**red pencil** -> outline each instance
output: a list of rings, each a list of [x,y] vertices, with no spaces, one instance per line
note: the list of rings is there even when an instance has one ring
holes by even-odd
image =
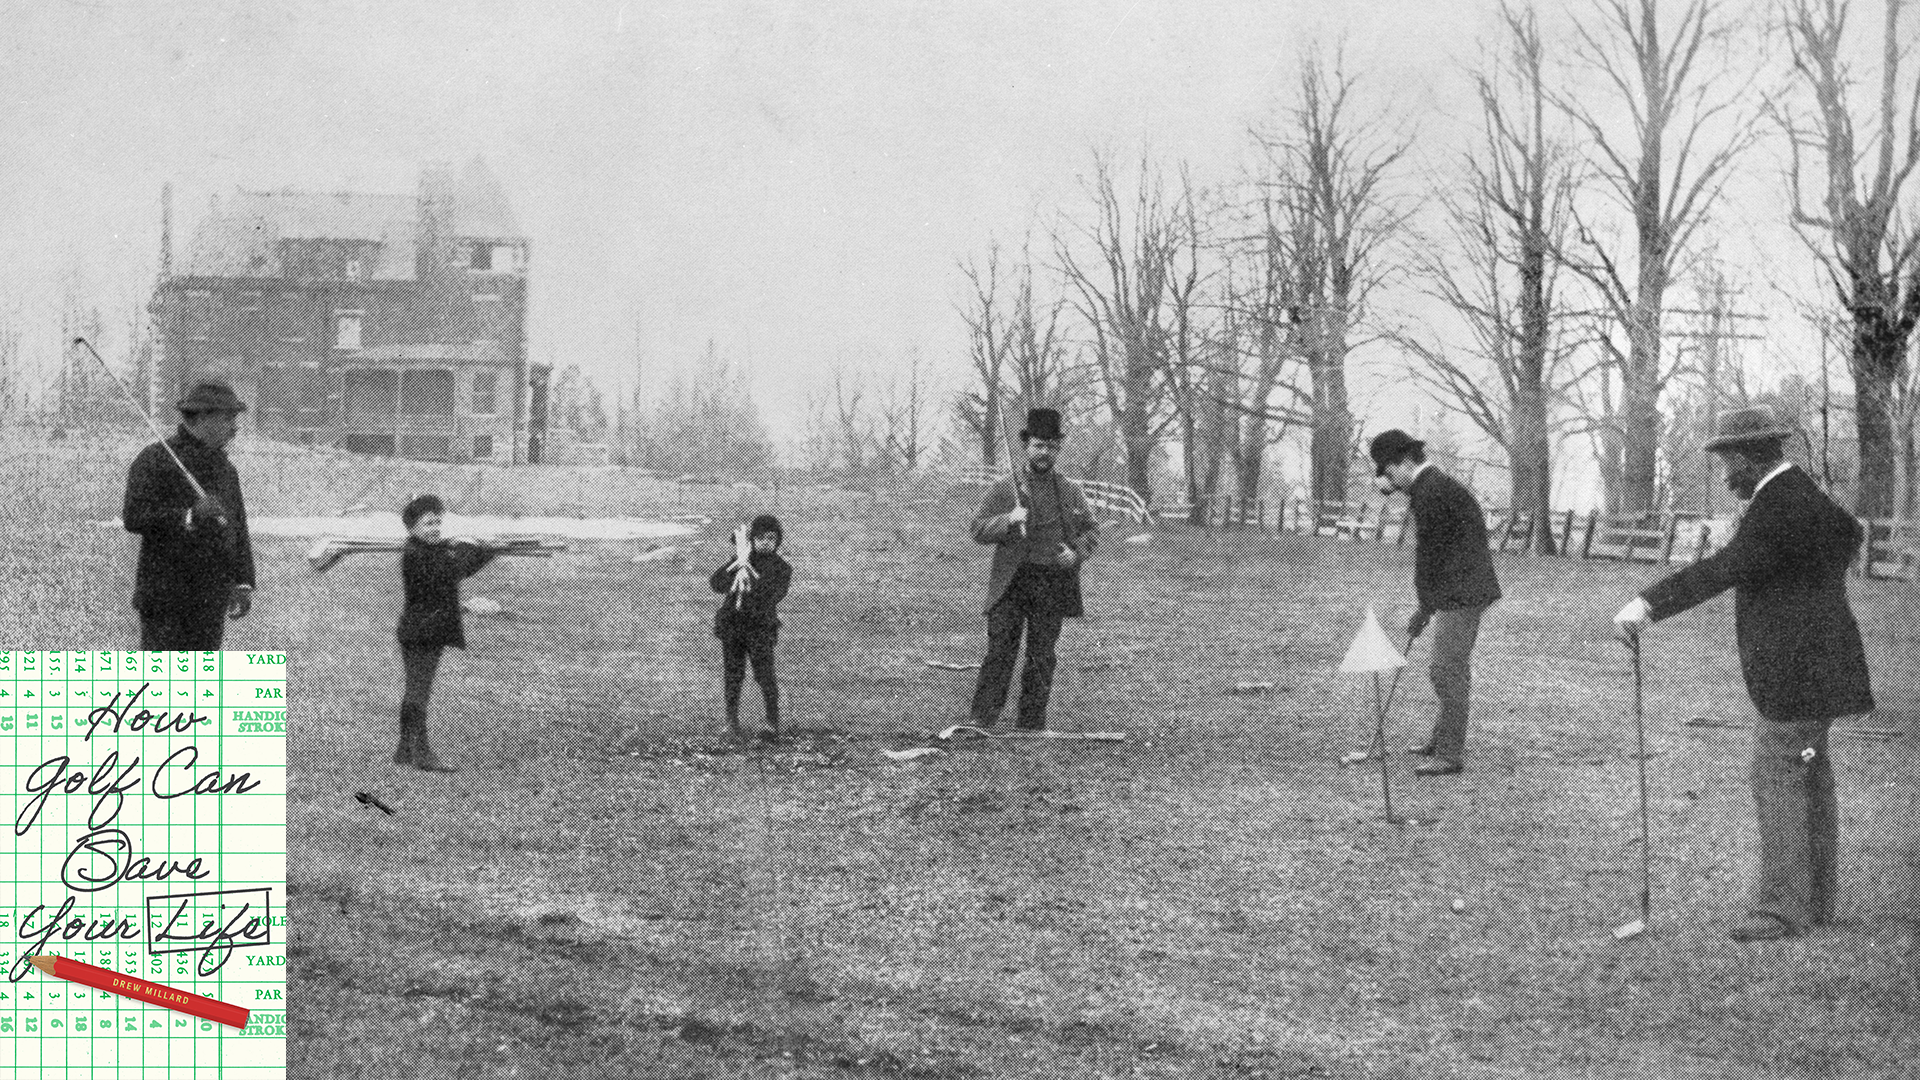
[[[56,955],[42,955],[28,958],[34,966],[53,976],[138,1000],[166,1007],[205,1019],[245,1029],[250,1010],[210,998],[185,992],[160,984]]]

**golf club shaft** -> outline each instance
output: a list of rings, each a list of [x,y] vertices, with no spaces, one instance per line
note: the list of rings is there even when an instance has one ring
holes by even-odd
[[[1639,805],[1641,830],[1642,876],[1641,905],[1643,922],[1650,921],[1651,881],[1650,834],[1647,783],[1647,759],[1643,697],[1643,672],[1640,640],[1636,634],[1630,644],[1634,674],[1634,697],[1638,758]]]
[[[1393,671],[1382,712],[1382,718],[1389,714],[1397,691],[1398,684],[1405,669],[1404,664]],[[1384,721],[1376,733],[1372,752],[1383,755],[1388,752],[1384,740]],[[1410,635],[1403,653],[1410,654],[1412,644],[1417,640],[1417,635]]]
[[[1000,433],[1009,456],[1010,473],[1014,487],[1016,507],[1024,506],[1025,500],[1021,476],[1022,464],[1017,459],[1006,416],[1006,411],[1003,404],[999,409]],[[1014,526],[1019,536],[1025,537],[1024,522]]]
[[[1378,757],[1383,797],[1383,807],[1386,820],[1392,823],[1395,819],[1391,799],[1388,757],[1385,738],[1385,713],[1380,691],[1379,675],[1377,671],[1373,675],[1373,690],[1376,708],[1376,725],[1375,742],[1379,749]]]
[[[201,484],[186,467],[148,412],[141,406],[131,390],[107,364],[105,360],[84,337],[74,337],[73,343],[82,347],[96,360],[101,368],[121,391],[125,399],[134,412],[142,418],[151,433],[171,458],[192,487],[197,497],[205,500],[207,493]]]

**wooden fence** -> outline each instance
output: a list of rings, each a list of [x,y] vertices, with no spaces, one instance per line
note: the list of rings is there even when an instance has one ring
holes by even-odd
[[[1634,562],[1664,566],[1695,562],[1718,550],[1731,535],[1738,521],[1690,512],[1635,514],[1576,513],[1570,509],[1538,518],[1533,512],[1494,508],[1488,510],[1489,546],[1500,553],[1526,554],[1535,550],[1542,530],[1552,539],[1551,548],[1559,557]],[[1305,499],[1245,499],[1226,494],[1210,496],[1197,503],[1165,503],[1151,508],[1137,493],[1122,485],[1079,481],[1097,510],[1134,522],[1187,522],[1210,528],[1246,528],[1355,541],[1403,545],[1409,541],[1412,522],[1403,501],[1365,502],[1317,502]],[[1865,536],[1852,573],[1872,579],[1920,582],[1920,522],[1864,519]],[[977,468],[962,473],[963,482],[990,483],[998,474]]]

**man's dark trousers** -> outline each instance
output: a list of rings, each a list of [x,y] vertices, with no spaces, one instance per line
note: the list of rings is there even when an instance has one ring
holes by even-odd
[[[219,651],[223,642],[227,605],[224,600],[216,607],[210,606],[200,610],[179,611],[175,610],[141,615],[141,651]]]
[[[1024,729],[1044,729],[1056,660],[1056,646],[1064,620],[1061,601],[1064,585],[1056,580],[1063,572],[1031,564],[1020,566],[1002,598],[988,611],[988,650],[980,670],[970,714],[974,725],[985,727],[996,723],[1009,692],[1013,668],[1024,629],[1027,655],[1023,669],[1018,726]]]
[[[1490,604],[1473,607],[1438,611],[1433,618],[1433,641],[1429,674],[1439,705],[1429,742],[1434,757],[1457,764],[1463,761],[1470,711],[1472,655],[1483,615]]]
[[[1828,744],[1829,720],[1783,721],[1761,718],[1754,726],[1754,749],[1750,774],[1759,827],[1759,868],[1751,903],[1752,913],[1772,916],[1800,931],[1833,921],[1837,886],[1838,808]]]

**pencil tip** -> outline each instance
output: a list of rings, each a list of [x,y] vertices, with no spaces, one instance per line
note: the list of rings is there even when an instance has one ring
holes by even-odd
[[[45,972],[51,972],[53,965],[54,957],[50,956],[33,956],[28,958],[34,966]]]

